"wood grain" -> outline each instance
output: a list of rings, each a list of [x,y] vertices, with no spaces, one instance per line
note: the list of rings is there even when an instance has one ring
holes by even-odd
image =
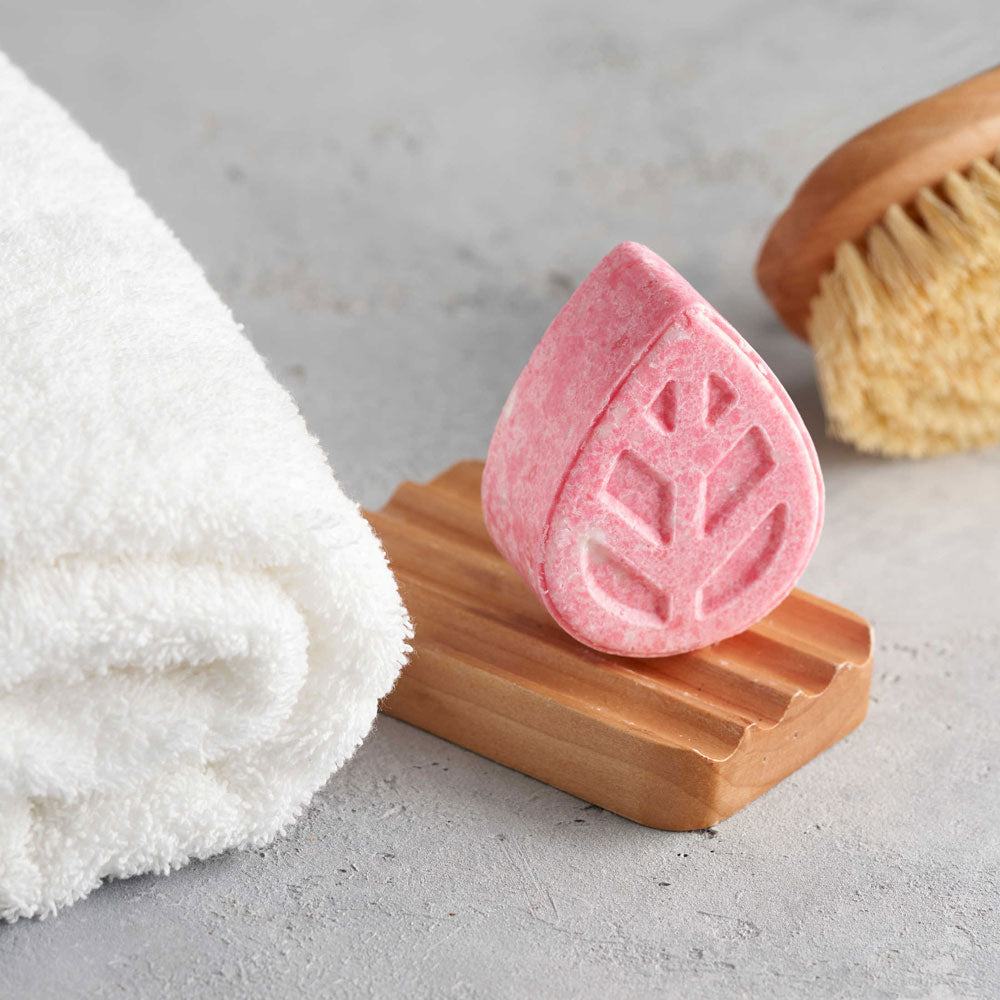
[[[908,205],[922,187],[934,187],[952,170],[965,170],[976,157],[991,157],[1000,146],[1000,67],[996,67],[905,108],[855,136],[818,165],[799,188],[788,208],[775,222],[764,243],[757,262],[757,280],[765,295],[791,330],[805,338],[811,300],[818,290],[820,277],[832,267],[835,251],[843,241],[859,241],[892,204]]]
[[[532,592],[496,551],[483,525],[479,500],[482,462],[461,462],[427,484],[403,483],[382,511],[366,515],[381,537],[415,625],[414,653],[382,707],[387,713],[638,822],[665,830],[701,829],[726,818],[856,727],[866,715],[871,675],[871,628],[860,616],[797,590],[774,612],[746,633],[692,654],[647,660],[607,656],[579,644],[556,625]]]

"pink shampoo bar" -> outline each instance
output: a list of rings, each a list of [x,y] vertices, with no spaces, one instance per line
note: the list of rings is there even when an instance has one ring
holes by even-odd
[[[664,656],[700,648],[743,631],[773,610],[791,591],[816,546],[822,522],[823,485],[815,449],[799,414],[778,380],[739,334],[667,263],[639,243],[623,243],[608,254],[582,284],[549,327],[511,391],[491,441],[482,486],[483,515],[491,537],[563,629],[591,648],[625,656]]]

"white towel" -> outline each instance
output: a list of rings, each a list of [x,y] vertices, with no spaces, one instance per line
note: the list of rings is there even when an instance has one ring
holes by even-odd
[[[355,504],[344,496],[288,393],[277,384],[186,251],[134,192],[127,178],[57,105],[0,55],[0,917],[46,914],[85,895],[104,878],[165,871],[234,846],[263,843],[282,830],[363,739],[404,658],[410,628],[382,549]]]

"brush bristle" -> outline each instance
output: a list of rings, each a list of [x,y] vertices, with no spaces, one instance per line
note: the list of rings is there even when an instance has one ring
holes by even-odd
[[[1000,152],[992,164],[980,158],[964,174],[950,173],[936,192],[924,188],[908,208],[892,205],[881,222],[871,226],[862,247],[846,242],[838,248],[832,269],[821,279],[820,290],[812,302],[808,333],[816,354],[817,373],[831,434],[865,451],[916,457],[983,446],[1000,441],[1000,169]]]

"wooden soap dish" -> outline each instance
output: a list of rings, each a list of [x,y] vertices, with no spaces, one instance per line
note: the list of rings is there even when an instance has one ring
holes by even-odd
[[[484,527],[480,506],[481,461],[460,462],[428,484],[403,483],[382,511],[366,514],[384,544],[415,626],[414,654],[382,707],[386,713],[647,826],[670,830],[702,829],[728,817],[855,728],[866,715],[871,676],[871,628],[863,618],[804,592],[795,590],[770,616],[738,636],[693,653],[658,659],[632,659],[596,653],[562,632],[513,568],[496,551]]]

